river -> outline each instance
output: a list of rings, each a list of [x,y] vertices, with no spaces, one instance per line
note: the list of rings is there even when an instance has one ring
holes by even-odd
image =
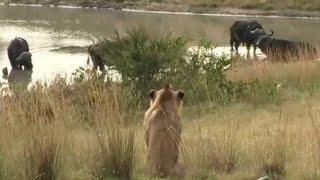
[[[87,46],[91,44],[94,37],[111,37],[116,29],[121,33],[125,32],[129,28],[133,25],[144,25],[149,28],[152,34],[156,36],[168,32],[173,32],[177,35],[191,35],[195,34],[203,36],[212,41],[219,46],[218,53],[229,53],[230,48],[228,42],[229,40],[228,29],[233,22],[237,20],[257,20],[264,25],[265,30],[274,30],[275,34],[274,37],[278,37],[295,40],[308,41],[314,43],[320,42],[320,20],[316,20],[277,18],[230,17],[179,15],[147,13],[128,12],[98,9],[83,9],[61,8],[39,7],[15,6],[0,6],[0,68],[7,67],[11,69],[7,55],[6,49],[10,41],[17,36],[25,38],[28,42],[33,56],[34,71],[32,75],[32,81],[43,80],[51,80],[56,74],[61,73],[69,75],[77,68],[86,65],[87,55],[84,48],[81,52],[74,53],[66,52],[56,52],[51,50],[61,47],[70,46]],[[245,49],[241,48],[241,53],[245,53]]]

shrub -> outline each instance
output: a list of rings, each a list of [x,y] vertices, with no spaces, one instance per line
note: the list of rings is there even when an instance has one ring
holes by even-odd
[[[187,38],[180,37],[176,38],[169,34],[158,39],[152,37],[145,28],[134,28],[131,30],[127,31],[127,35],[122,37],[116,31],[116,37],[110,40],[102,41],[100,50],[104,53],[104,59],[106,65],[120,73],[122,77],[122,81],[125,85],[134,84],[134,89],[138,92],[146,93],[150,88],[153,88],[163,83],[161,76],[169,68],[173,61],[183,56],[186,50]]]
[[[174,70],[168,73],[168,79],[176,85],[181,88],[187,90],[190,98],[189,101],[196,103],[208,101],[213,102],[217,102],[223,104],[229,101],[232,95],[231,94],[230,88],[233,88],[233,83],[227,80],[226,77],[225,72],[231,65],[232,60],[224,56],[219,57],[212,53],[214,48],[210,42],[204,41],[200,41],[198,47],[200,48],[194,48],[188,51],[185,58],[181,58],[173,64]]]
[[[252,91],[256,96],[254,98],[270,100],[274,100],[277,96],[276,83],[263,83],[258,81],[246,82],[234,82],[227,79],[226,72],[237,59],[224,56],[217,56],[213,52],[214,47],[211,42],[204,40],[200,40],[196,48],[186,48],[192,39],[185,37],[175,37],[170,34],[164,35],[159,38],[155,38],[143,27],[136,27],[127,31],[126,35],[122,36],[116,31],[116,36],[110,40],[100,40],[97,50],[102,56],[105,63],[110,69],[118,72],[121,76],[122,81],[120,84],[132,95],[134,103],[125,103],[128,104],[134,104],[138,106],[145,103],[147,91],[153,88],[161,87],[164,83],[171,83],[177,88],[183,89],[189,94],[184,101],[192,104],[209,103],[227,104],[241,100],[250,99]],[[85,75],[82,75],[80,79],[84,79]]]
[[[124,85],[132,85],[137,95],[146,94],[149,89],[157,87],[166,82],[170,82],[178,88],[188,90],[188,94],[192,94],[192,101],[200,102],[203,100],[208,99],[222,103],[229,100],[232,86],[231,82],[226,80],[225,71],[227,70],[226,66],[230,66],[231,60],[225,57],[219,57],[211,53],[212,49],[211,43],[202,40],[198,46],[202,47],[192,51],[187,51],[187,44],[192,39],[184,37],[173,37],[172,34],[165,35],[159,38],[154,38],[147,32],[145,28],[135,28],[128,31],[126,36],[121,37],[116,31],[116,37],[111,40],[107,40],[101,41],[99,51],[103,54],[104,60],[106,65],[120,73],[122,77],[122,81]]]

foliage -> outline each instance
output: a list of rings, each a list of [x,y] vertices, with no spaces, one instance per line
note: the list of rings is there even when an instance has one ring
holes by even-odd
[[[214,54],[212,52],[214,48],[210,42],[205,41],[201,40],[198,46],[200,48],[194,48],[188,51],[186,57],[188,58],[181,58],[174,63],[172,67],[175,67],[175,70],[168,73],[168,79],[173,83],[180,88],[188,90],[189,97],[193,98],[188,100],[196,103],[203,102],[207,100],[211,102],[217,102],[223,104],[230,101],[231,95],[231,91],[233,87],[233,83],[226,78],[225,71],[231,66],[232,60],[224,56],[217,56]]]
[[[129,97],[135,97],[133,104],[138,105],[145,104],[146,96],[148,90],[161,87],[164,83],[171,83],[177,88],[187,91],[188,95],[185,101],[193,104],[206,103],[211,103],[226,104],[251,97],[251,91],[258,95],[263,91],[268,98],[277,95],[276,83],[264,84],[258,81],[246,82],[234,82],[227,79],[226,72],[237,59],[226,56],[217,56],[213,52],[214,47],[211,42],[201,39],[196,47],[187,49],[187,44],[191,43],[191,38],[183,37],[175,37],[170,33],[159,38],[155,38],[143,27],[136,27],[127,31],[126,35],[122,36],[116,31],[115,37],[110,40],[101,40],[95,47],[97,52],[102,56],[105,63],[110,70],[114,70],[120,74],[122,79],[121,85],[126,88],[127,92],[133,95]],[[83,69],[79,76],[78,80],[83,81],[86,73]]]
[[[136,92],[146,93],[150,89],[163,83],[163,79],[161,79],[161,75],[168,69],[173,62],[184,55],[188,39],[183,37],[174,38],[171,34],[169,34],[158,39],[152,37],[145,28],[134,28],[127,31],[127,35],[122,37],[117,31],[116,33],[116,37],[110,40],[102,41],[100,51],[103,52],[103,56],[106,64],[110,66],[110,68],[115,70],[120,73],[122,77],[122,81],[125,85],[134,84]]]

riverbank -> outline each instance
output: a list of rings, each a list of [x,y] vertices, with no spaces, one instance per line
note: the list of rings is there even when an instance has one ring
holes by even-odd
[[[290,2],[292,0],[279,1],[272,3],[267,3],[267,0],[263,3],[258,3],[255,1],[249,1],[233,3],[229,2],[204,2],[204,0],[200,0],[199,2],[191,2],[183,0],[179,2],[166,2],[159,0],[156,2],[128,1],[120,2],[98,1],[82,0],[70,1],[48,0],[0,0],[1,5],[7,5],[14,6],[18,5],[39,6],[45,6],[67,8],[85,8],[108,9],[141,12],[167,13],[184,14],[212,15],[251,16],[291,17],[314,18],[320,18],[320,2],[316,2],[316,0],[310,0],[310,3]]]

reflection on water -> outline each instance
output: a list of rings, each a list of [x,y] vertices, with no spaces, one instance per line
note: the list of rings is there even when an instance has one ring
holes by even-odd
[[[69,76],[77,67],[86,65],[87,54],[84,47],[82,52],[69,52],[65,51],[59,52],[50,50],[61,47],[70,46],[76,46],[83,47],[90,45],[94,37],[109,37],[113,35],[116,28],[121,34],[133,25],[144,25],[148,27],[153,35],[158,36],[167,32],[172,31],[177,35],[187,35],[198,34],[211,40],[219,47],[213,51],[218,54],[224,53],[230,55],[230,47],[228,47],[229,36],[228,29],[235,20],[246,19],[252,19],[257,20],[262,23],[266,30],[275,30],[275,37],[314,42],[320,42],[320,20],[277,19],[257,18],[221,17],[193,16],[161,14],[149,14],[126,12],[101,10],[83,9],[70,9],[39,7],[17,7],[0,6],[0,70],[4,67],[11,68],[7,55],[6,49],[10,40],[17,36],[23,37],[28,41],[33,57],[33,61],[34,67],[32,77],[32,82],[39,80],[49,80],[53,78],[56,73],[63,73]],[[239,54],[246,54],[246,50],[242,47]],[[259,57],[261,52],[257,51]]]
[[[13,87],[20,88],[26,90],[28,86],[32,79],[32,71],[26,70],[19,70],[11,69],[10,73],[9,73],[8,77],[3,77],[8,80],[8,84],[10,89],[16,89]]]

